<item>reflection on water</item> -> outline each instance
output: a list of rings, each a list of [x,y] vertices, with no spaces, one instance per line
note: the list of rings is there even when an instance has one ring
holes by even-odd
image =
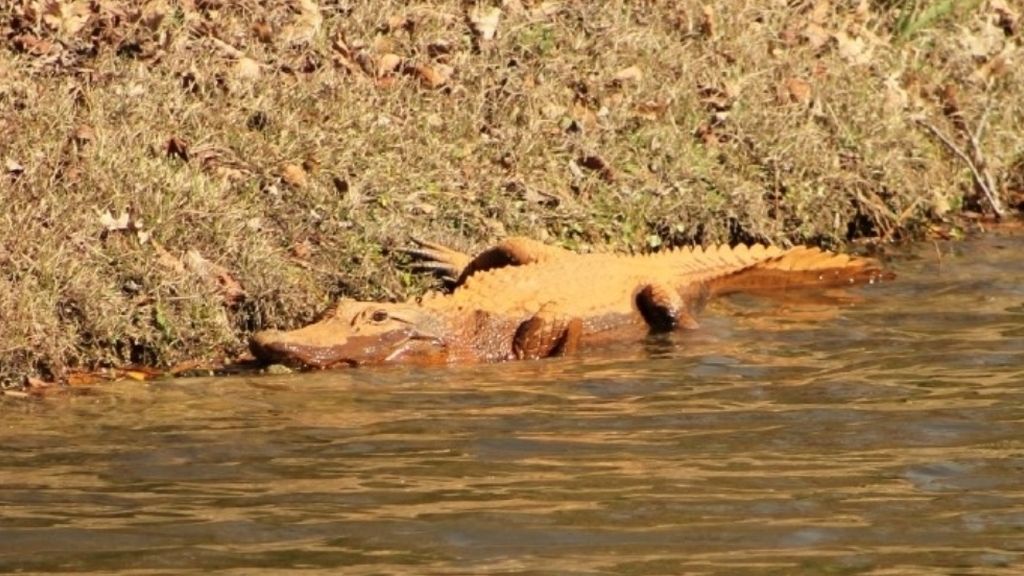
[[[0,402],[0,570],[177,573],[217,570],[244,573],[302,570],[354,573],[662,574],[689,573],[748,573],[1019,574],[1024,570],[1024,240],[1021,236],[995,236],[942,248],[941,262],[931,246],[894,262],[899,281],[809,302],[736,298],[711,306],[699,331],[614,348],[599,356],[456,369],[395,369],[113,385],[94,395],[44,402]]]

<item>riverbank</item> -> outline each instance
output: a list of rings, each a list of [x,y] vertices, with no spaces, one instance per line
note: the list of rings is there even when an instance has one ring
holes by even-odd
[[[19,386],[27,376],[59,381],[73,371],[134,364],[167,369],[197,360],[213,363],[244,354],[247,335],[260,328],[303,325],[338,296],[400,300],[430,284],[403,269],[394,250],[414,235],[470,248],[513,233],[578,249],[650,250],[677,244],[754,241],[838,246],[867,239],[877,244],[957,230],[963,214],[1018,213],[1024,205],[1024,77],[1021,16],[1001,0],[915,8],[915,3],[805,4],[789,7],[762,1],[638,5],[507,1],[501,7],[469,9],[456,2],[380,7],[379,3],[318,4],[308,1],[290,3],[226,2],[25,2],[2,13],[0,55],[0,196],[0,382]]]

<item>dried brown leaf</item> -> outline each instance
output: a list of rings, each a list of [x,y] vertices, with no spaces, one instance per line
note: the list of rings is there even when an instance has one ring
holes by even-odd
[[[993,22],[989,20],[985,20],[977,32],[964,32],[960,39],[960,44],[972,58],[982,59],[1001,51],[1005,42],[1005,36],[1002,29]]]
[[[590,170],[598,172],[602,179],[610,183],[615,181],[616,177],[615,173],[610,164],[601,157],[597,155],[587,155],[578,159],[577,163],[581,166]]]
[[[999,26],[1003,29],[1005,35],[1010,36],[1016,35],[1019,30],[1020,17],[1019,12],[1011,8],[1009,4],[1004,0],[991,0],[990,5],[991,9],[996,13]]]
[[[613,76],[613,80],[618,83],[634,82],[638,82],[642,80],[643,74],[639,66],[633,65],[620,70]]]
[[[19,176],[25,172],[25,170],[22,164],[15,160],[8,157],[5,161],[5,169],[6,173],[12,177],[16,177]]]
[[[220,292],[228,305],[239,303],[246,298],[246,292],[239,282],[233,277],[227,269],[206,259],[196,249],[190,249],[183,259],[185,267]]]
[[[795,77],[791,77],[784,80],[778,88],[784,102],[793,102],[803,104],[808,104],[812,98],[812,88],[810,83],[800,78]]]
[[[165,145],[165,148],[167,156],[174,156],[188,163],[190,157],[189,150],[189,142],[175,136],[171,136]]]
[[[648,120],[654,120],[662,116],[668,109],[670,102],[666,97],[657,99],[647,100],[636,105],[635,110],[637,115]]]
[[[813,22],[807,24],[804,28],[801,34],[807,41],[811,48],[817,50],[825,46],[830,40],[832,35],[821,26]]]
[[[533,19],[547,19],[558,14],[563,8],[563,2],[555,1],[543,1],[530,8],[529,13]]]
[[[261,74],[261,65],[255,60],[248,57],[242,57],[234,64],[234,74],[240,79],[248,81],[257,80]]]
[[[832,9],[830,0],[817,0],[814,4],[811,11],[808,15],[809,22],[820,24],[826,23],[831,13]]]
[[[422,84],[429,88],[435,89],[444,86],[449,80],[455,69],[445,64],[437,64],[433,65],[425,64],[416,64],[413,69],[420,79]]]
[[[377,64],[377,76],[380,77],[394,73],[402,63],[403,59],[399,55],[392,53],[386,53],[379,58]]]
[[[282,31],[281,38],[287,43],[293,45],[308,44],[315,38],[323,23],[323,17],[317,3],[311,0],[298,0],[298,14],[291,24]]]
[[[47,40],[41,39],[31,34],[21,34],[12,38],[12,44],[16,49],[34,56],[43,56],[48,54],[57,52],[60,50],[59,46]]]
[[[306,171],[299,165],[289,163],[283,166],[281,172],[281,179],[287,184],[295,188],[304,188],[308,182]]]
[[[79,124],[76,128],[72,136],[76,143],[81,146],[92,142],[95,138],[95,131],[92,126],[85,124]]]
[[[872,58],[872,50],[861,37],[851,37],[841,30],[834,35],[838,46],[838,52],[841,57],[852,65],[863,65],[869,63]]]
[[[150,0],[142,9],[140,21],[151,30],[157,30],[166,17],[170,10],[166,0]]]
[[[154,240],[151,243],[157,256],[157,264],[168,270],[179,274],[183,274],[187,271],[183,262],[168,251],[158,242]]]
[[[717,33],[716,14],[713,7],[710,5],[703,5],[701,9],[701,16],[699,28],[702,35],[710,39],[714,39]]]
[[[86,24],[90,16],[89,3],[82,0],[72,2],[51,0],[46,2],[43,9],[42,20],[46,26],[60,35],[71,36],[80,31]]]
[[[274,39],[274,35],[273,28],[266,21],[260,21],[253,24],[252,29],[253,33],[261,43],[268,44],[272,43]]]
[[[472,29],[475,35],[482,41],[490,41],[495,38],[502,12],[500,7],[490,7],[476,6],[470,12],[468,18]]]
[[[142,222],[138,220],[134,220],[131,215],[126,209],[120,215],[115,217],[108,209],[99,214],[99,222],[107,232],[126,231],[130,231],[137,230],[142,228]]]

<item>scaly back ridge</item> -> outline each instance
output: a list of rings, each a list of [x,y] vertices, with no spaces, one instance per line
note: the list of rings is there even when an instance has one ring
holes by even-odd
[[[786,250],[758,245],[730,250],[732,263],[741,264],[740,268],[708,281],[708,285],[713,294],[722,294],[736,292],[757,292],[790,288],[835,286],[874,282],[881,279],[891,278],[892,274],[884,270],[876,260],[841,254],[810,247],[797,247]]]

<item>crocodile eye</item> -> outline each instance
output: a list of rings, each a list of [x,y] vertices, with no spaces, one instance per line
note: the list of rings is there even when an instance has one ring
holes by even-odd
[[[389,317],[388,313],[384,310],[377,310],[372,313],[371,318],[370,318],[372,322],[377,323],[381,323],[386,321]]]

